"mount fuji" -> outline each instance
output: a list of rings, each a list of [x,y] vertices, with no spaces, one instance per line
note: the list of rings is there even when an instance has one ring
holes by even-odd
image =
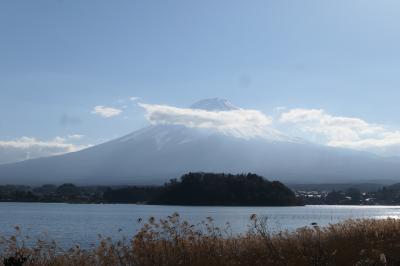
[[[228,132],[221,132],[209,129],[172,124],[154,124],[120,138],[76,152],[50,157],[34,159],[10,164],[0,165],[0,184],[16,184],[37,185],[49,183],[56,184],[68,182],[84,185],[160,184],[191,171],[242,173],[253,172],[268,178],[290,183],[328,183],[388,180],[398,181],[400,174],[400,159],[396,158],[382,157],[369,153],[323,146],[288,137],[278,132],[269,130],[260,136],[249,138],[242,138]],[[209,99],[200,101],[191,106],[191,109],[222,112],[242,110],[223,99]]]

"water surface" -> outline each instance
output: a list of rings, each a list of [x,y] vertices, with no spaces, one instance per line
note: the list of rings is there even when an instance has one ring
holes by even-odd
[[[215,225],[223,227],[226,222],[230,223],[233,233],[242,233],[248,230],[250,214],[256,214],[260,217],[268,217],[270,229],[275,231],[284,230],[294,230],[300,227],[307,226],[315,222],[321,225],[340,222],[347,219],[370,218],[380,219],[389,217],[400,218],[400,207],[394,206],[324,206],[278,207],[195,207],[173,206],[159,206],[124,204],[75,204],[53,203],[0,203],[0,235],[9,236],[15,233],[14,225],[20,226],[23,233],[34,238],[41,237],[47,237],[58,242],[62,246],[67,247],[73,244],[78,244],[86,248],[98,242],[98,235],[109,236],[116,240],[124,236],[131,237],[140,227],[137,221],[140,217],[145,219],[152,216],[156,218],[164,218],[177,211],[182,218],[194,224],[200,223],[207,217],[213,217]]]

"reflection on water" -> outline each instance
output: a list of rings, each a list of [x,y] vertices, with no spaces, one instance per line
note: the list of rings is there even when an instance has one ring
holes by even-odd
[[[400,217],[400,215],[377,215],[370,218],[377,219],[385,219],[389,218],[394,219],[399,219]]]
[[[195,207],[173,206],[157,206],[122,204],[97,205],[93,204],[70,204],[48,203],[0,203],[0,234],[7,236],[13,234],[15,225],[21,226],[23,233],[34,237],[50,238],[65,246],[77,243],[84,247],[89,247],[98,241],[98,234],[105,236],[110,236],[115,239],[125,236],[132,236],[139,229],[138,218],[147,218],[151,216],[158,218],[163,218],[175,212],[179,213],[182,218],[194,224],[199,223],[209,216],[213,217],[216,225],[222,227],[229,222],[234,233],[244,233],[248,228],[250,215],[254,213],[261,217],[268,217],[270,231],[293,230],[300,227],[307,226],[314,222],[322,226],[348,219],[355,219],[372,218],[376,219],[395,218],[400,218],[400,207],[386,206],[315,206],[293,207]]]

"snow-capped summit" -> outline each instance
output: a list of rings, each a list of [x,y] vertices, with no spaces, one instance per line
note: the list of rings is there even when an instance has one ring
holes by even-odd
[[[268,122],[262,113],[251,113],[257,119],[242,120],[231,117],[249,111],[234,106],[226,100],[215,98],[200,101],[191,106],[194,110],[183,109],[186,114],[183,120],[182,113],[172,109],[155,107],[151,112],[172,112],[168,118],[166,113],[152,113],[154,119],[162,118],[162,123],[156,123],[120,138],[76,152],[53,157],[34,159],[12,164],[0,165],[0,184],[22,184],[27,185],[71,183],[95,185],[160,184],[172,178],[176,178],[187,172],[194,171],[239,173],[248,172],[256,173],[272,179],[295,183],[317,182],[322,183],[365,181],[384,179],[397,181],[400,170],[400,163],[398,159],[380,157],[366,153],[321,146],[294,140],[282,135],[268,127]],[[235,111],[207,114],[196,109],[212,111]]]
[[[237,110],[241,109],[235,106],[227,100],[226,99],[218,98],[210,98],[208,99],[201,100],[197,102],[190,106],[190,108],[195,109],[200,109],[210,111],[226,111]]]

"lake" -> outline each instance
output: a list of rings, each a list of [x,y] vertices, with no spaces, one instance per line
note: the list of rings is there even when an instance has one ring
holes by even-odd
[[[209,217],[213,217],[214,223],[219,226],[224,226],[226,222],[229,222],[234,233],[244,233],[248,228],[250,214],[256,214],[260,217],[268,217],[270,229],[274,231],[286,230],[294,230],[299,227],[308,226],[314,222],[323,225],[340,222],[347,219],[370,218],[382,219],[387,217],[400,218],[400,207],[394,206],[326,206],[322,205],[316,206],[288,207],[195,207],[173,206],[159,206],[124,204],[74,204],[52,203],[0,203],[0,235],[9,236],[15,233],[14,226],[20,226],[23,234],[35,238],[39,237],[54,240],[65,248],[74,244],[78,244],[87,249],[98,242],[98,235],[108,236],[118,240],[123,236],[131,237],[140,227],[137,221],[140,218],[148,218],[152,216],[156,218],[165,218],[175,212],[179,213],[182,219],[188,220],[190,223],[197,224]]]

